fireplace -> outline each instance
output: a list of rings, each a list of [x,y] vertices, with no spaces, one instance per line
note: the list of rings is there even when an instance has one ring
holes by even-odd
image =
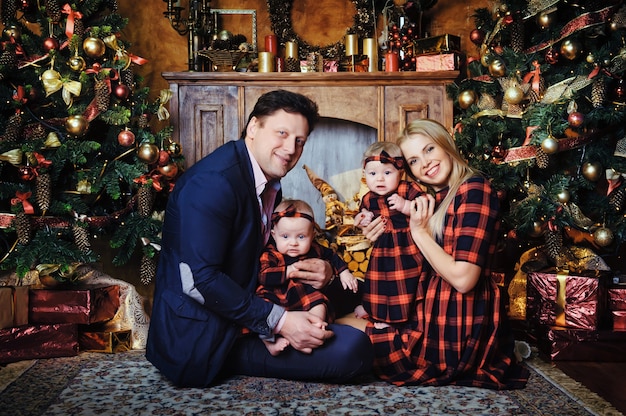
[[[337,190],[341,201],[350,200],[359,189],[362,153],[369,144],[377,140],[394,140],[405,125],[415,118],[432,118],[452,129],[454,108],[446,93],[446,86],[459,76],[459,71],[439,71],[441,72],[305,73],[171,72],[161,74],[169,83],[173,96],[170,103],[171,120],[174,127],[173,139],[180,143],[188,166],[200,159],[225,142],[238,139],[245,126],[248,116],[259,96],[268,91],[280,88],[305,94],[318,103],[322,120],[310,137],[298,166],[282,180],[285,197],[304,199],[313,206],[318,223],[323,226],[324,204],[302,168],[305,164]]]

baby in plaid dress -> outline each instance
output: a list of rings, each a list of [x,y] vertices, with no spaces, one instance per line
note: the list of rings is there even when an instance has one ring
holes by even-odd
[[[331,249],[322,246],[315,241],[316,230],[313,211],[309,204],[301,200],[283,200],[276,208],[271,218],[272,225],[271,234],[273,238],[267,245],[260,259],[260,271],[256,293],[260,297],[284,307],[288,310],[306,310],[325,320],[332,316],[328,299],[321,291],[306,283],[290,278],[291,273],[295,270],[295,262],[308,258],[320,258],[329,262],[333,268],[334,276],[338,275],[344,289],[356,292],[359,287],[356,280],[341,257]],[[273,342],[264,340],[269,352],[273,355],[277,355],[288,346],[288,342],[285,338],[277,337]]]
[[[404,160],[399,146],[391,142],[376,142],[365,150],[363,162],[363,171],[369,192],[363,196],[361,203],[361,212],[355,216],[355,224],[360,227],[367,226],[374,217],[382,217],[386,224],[385,232],[375,241],[370,256],[362,292],[362,304],[355,309],[355,317],[367,319],[375,328],[383,328],[393,324],[398,324],[407,322],[412,311],[419,276],[422,271],[423,259],[417,247],[412,240],[409,229],[410,202],[424,192],[416,182],[403,180],[404,168]]]
[[[409,226],[412,239],[430,266],[419,278],[414,309],[408,323],[401,327],[376,328],[366,327],[365,332],[369,335],[375,350],[374,372],[381,378],[396,385],[421,385],[426,386],[457,385],[497,389],[524,388],[528,379],[528,369],[517,363],[514,353],[514,341],[503,306],[500,289],[491,277],[491,265],[496,249],[499,226],[499,202],[489,180],[471,167],[458,151],[453,138],[444,126],[433,120],[417,119],[408,124],[398,141],[410,175],[435,194],[426,193],[411,201]],[[374,219],[363,233],[371,240],[376,240],[384,227],[381,221]]]

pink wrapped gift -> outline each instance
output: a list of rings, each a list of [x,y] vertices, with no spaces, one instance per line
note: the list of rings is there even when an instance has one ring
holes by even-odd
[[[79,350],[77,325],[73,324],[63,323],[62,324],[40,325],[31,325],[4,329],[0,330],[0,364],[8,363],[31,359],[49,358],[73,356],[77,355]]]
[[[460,56],[455,53],[443,53],[441,54],[416,56],[416,71],[421,72],[435,71],[458,70],[460,65]]]
[[[613,311],[626,311],[626,286],[617,288],[615,287],[609,288],[608,292],[609,304],[609,309]]]
[[[4,286],[0,288],[0,329],[24,325],[28,324],[28,309],[29,299],[28,286]]]
[[[613,321],[613,330],[616,331],[626,331],[626,310],[612,310],[611,313]]]
[[[66,323],[89,324],[107,321],[114,317],[120,305],[120,291],[117,285],[112,286],[78,289],[69,289],[65,290],[59,289],[52,290],[44,289],[34,289],[30,291],[29,304],[29,322],[34,323]]]
[[[540,354],[548,356],[552,361],[593,361],[622,362],[626,361],[626,332],[620,332],[608,330],[591,331],[550,326],[539,328],[537,344]]]
[[[603,320],[606,302],[607,288],[610,276],[594,271],[590,271],[589,276],[579,276],[557,273],[548,273],[532,272],[527,275],[527,318],[530,322],[543,325],[552,325],[577,329],[594,330],[598,329]]]

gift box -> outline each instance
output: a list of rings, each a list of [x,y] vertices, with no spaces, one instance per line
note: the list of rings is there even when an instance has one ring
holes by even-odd
[[[65,323],[90,324],[102,322],[112,319],[115,315],[120,305],[120,291],[117,285],[112,286],[61,290],[35,289],[30,291],[29,298],[29,323]]]
[[[594,330],[598,329],[602,326],[608,326],[606,316],[606,304],[607,288],[610,278],[608,274],[596,271],[590,271],[588,275],[571,275],[556,273],[530,272],[527,277],[527,319],[531,322],[542,325],[550,325],[577,329]]]
[[[621,362],[626,361],[626,332],[620,332],[608,330],[582,330],[551,326],[541,327],[538,334],[537,345],[540,354],[545,356],[553,361],[588,361]]]
[[[461,37],[448,34],[424,38],[414,41],[414,51],[415,55],[429,54],[456,51],[461,51],[460,38]]]
[[[0,364],[4,364],[23,360],[75,356],[78,354],[79,347],[78,342],[78,332],[76,324],[61,323],[59,324],[31,325],[9,328],[0,330]]]
[[[624,310],[613,310],[611,312],[613,324],[613,330],[616,331],[626,331],[626,311]]]
[[[626,286],[622,287],[612,287],[608,289],[608,297],[609,301],[608,305],[610,310],[615,311],[626,311]]]
[[[5,286],[0,288],[0,329],[24,325],[28,324],[28,317],[29,291],[28,286]]]
[[[78,337],[79,347],[81,351],[112,353],[122,352],[131,350],[131,330],[95,330],[97,331],[80,329]]]
[[[457,53],[442,53],[440,54],[418,56],[415,58],[416,66],[416,71],[420,72],[435,71],[448,71],[457,70],[460,68],[461,58]]]

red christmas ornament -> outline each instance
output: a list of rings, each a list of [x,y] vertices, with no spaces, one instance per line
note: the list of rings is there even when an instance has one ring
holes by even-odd
[[[509,14],[504,17],[503,22],[507,25],[511,25],[509,24],[513,23],[514,18],[513,17],[511,14]]]
[[[545,56],[545,61],[550,64],[553,65],[557,63],[559,59],[560,55],[558,51],[554,48],[550,48],[546,51]]]
[[[506,155],[506,151],[501,145],[497,145],[493,147],[492,153],[493,157],[500,159],[502,158]]]
[[[133,145],[135,141],[135,134],[131,131],[127,129],[121,131],[118,135],[118,143],[123,146],[125,147],[129,147]]]
[[[59,44],[58,40],[52,37],[48,37],[44,39],[43,43],[43,47],[46,52],[48,52],[51,50],[55,50],[59,48]]]
[[[571,127],[576,128],[581,127],[584,121],[584,116],[585,115],[580,112],[573,112],[569,114],[568,118],[568,122]]]
[[[485,32],[479,29],[475,29],[471,31],[469,36],[472,43],[476,45],[481,45],[483,42],[485,38]]]
[[[158,164],[159,166],[163,166],[167,165],[170,161],[170,155],[168,151],[164,150],[160,150],[158,160]]]
[[[18,171],[19,175],[22,180],[26,181],[30,181],[34,179],[36,175],[34,169],[30,166],[23,166],[18,169]]]
[[[170,163],[163,166],[159,166],[158,169],[159,173],[165,177],[169,179],[173,179],[178,173],[178,167],[176,163]]]
[[[623,79],[619,79],[613,92],[614,96],[617,101],[623,102],[626,97],[626,84]]]
[[[114,95],[118,98],[122,100],[123,100],[127,99],[130,94],[130,88],[127,86],[123,84],[119,84],[115,87],[114,91]]]

